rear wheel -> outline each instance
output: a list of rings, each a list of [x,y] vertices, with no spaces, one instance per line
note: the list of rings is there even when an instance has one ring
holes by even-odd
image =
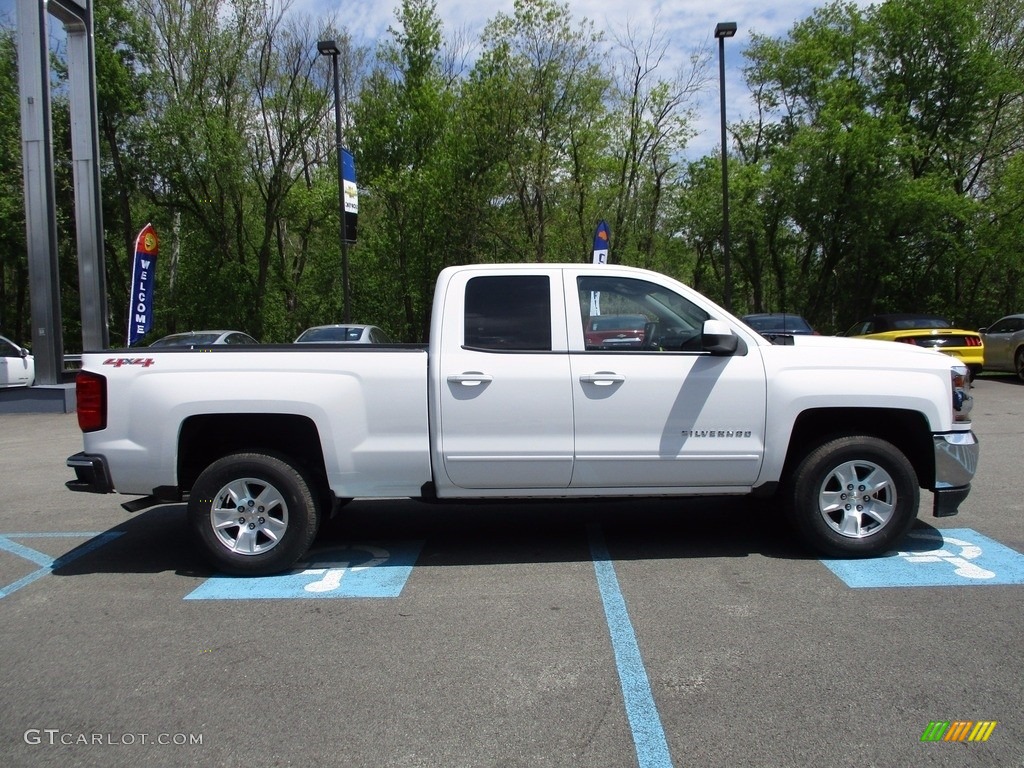
[[[1024,347],[1022,347],[1017,349],[1014,358],[1014,366],[1016,375],[1020,381],[1024,382]]]
[[[307,552],[316,534],[319,516],[309,482],[301,470],[283,458],[263,453],[239,453],[226,456],[211,464],[198,478],[191,491],[188,506],[189,524],[212,564],[223,572],[241,575],[268,575],[288,569]]]
[[[908,459],[891,443],[870,436],[851,436],[830,440],[812,450],[797,466],[791,477],[788,502],[791,519],[803,539],[814,549],[826,555],[842,557],[878,555],[890,550],[907,532],[915,520],[920,499],[917,477]]]

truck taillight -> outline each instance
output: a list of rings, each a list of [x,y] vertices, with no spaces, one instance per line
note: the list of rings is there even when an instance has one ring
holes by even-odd
[[[80,428],[83,432],[99,431],[105,428],[107,414],[106,381],[105,377],[92,373],[82,371],[77,374],[76,381],[77,417]]]

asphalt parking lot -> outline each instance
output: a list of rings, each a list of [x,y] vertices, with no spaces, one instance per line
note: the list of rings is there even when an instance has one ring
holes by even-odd
[[[932,518],[928,493],[907,550],[856,572],[839,571],[804,552],[770,510],[748,501],[652,501],[435,507],[410,501],[355,502],[322,532],[304,573],[270,580],[218,579],[189,545],[180,504],[128,516],[118,505],[124,498],[65,491],[65,458],[81,448],[74,415],[0,414],[0,766],[577,766],[617,768],[632,766],[1024,766],[1024,470],[1024,387],[1009,378],[981,378],[975,386],[975,427],[983,451],[972,493],[955,518]],[[931,739],[969,721],[974,739]]]

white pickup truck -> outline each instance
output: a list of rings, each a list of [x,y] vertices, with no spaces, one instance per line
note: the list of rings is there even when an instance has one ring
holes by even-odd
[[[269,574],[290,568],[309,550],[321,519],[354,497],[413,497],[431,500],[518,498],[729,495],[773,496],[806,544],[831,556],[867,556],[888,552],[915,522],[922,488],[934,493],[933,515],[953,515],[969,491],[979,451],[971,426],[968,370],[948,355],[895,343],[803,335],[773,344],[694,290],[666,276],[624,266],[521,264],[450,267],[437,278],[429,346],[390,345],[222,347],[199,350],[130,349],[85,354],[77,383],[78,414],[85,450],[67,459],[77,478],[67,484],[72,490],[143,495],[122,505],[129,511],[187,500],[189,526],[216,568],[235,574]],[[625,319],[623,333],[614,333],[615,317]]]

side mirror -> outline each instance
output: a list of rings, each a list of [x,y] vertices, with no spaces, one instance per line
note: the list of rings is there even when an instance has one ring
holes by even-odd
[[[703,350],[715,356],[726,356],[734,354],[738,347],[738,338],[728,324],[720,320],[708,320],[703,323],[701,342]]]
[[[26,358],[30,355],[29,354],[28,350],[24,348],[20,348],[20,354],[21,358]]]

